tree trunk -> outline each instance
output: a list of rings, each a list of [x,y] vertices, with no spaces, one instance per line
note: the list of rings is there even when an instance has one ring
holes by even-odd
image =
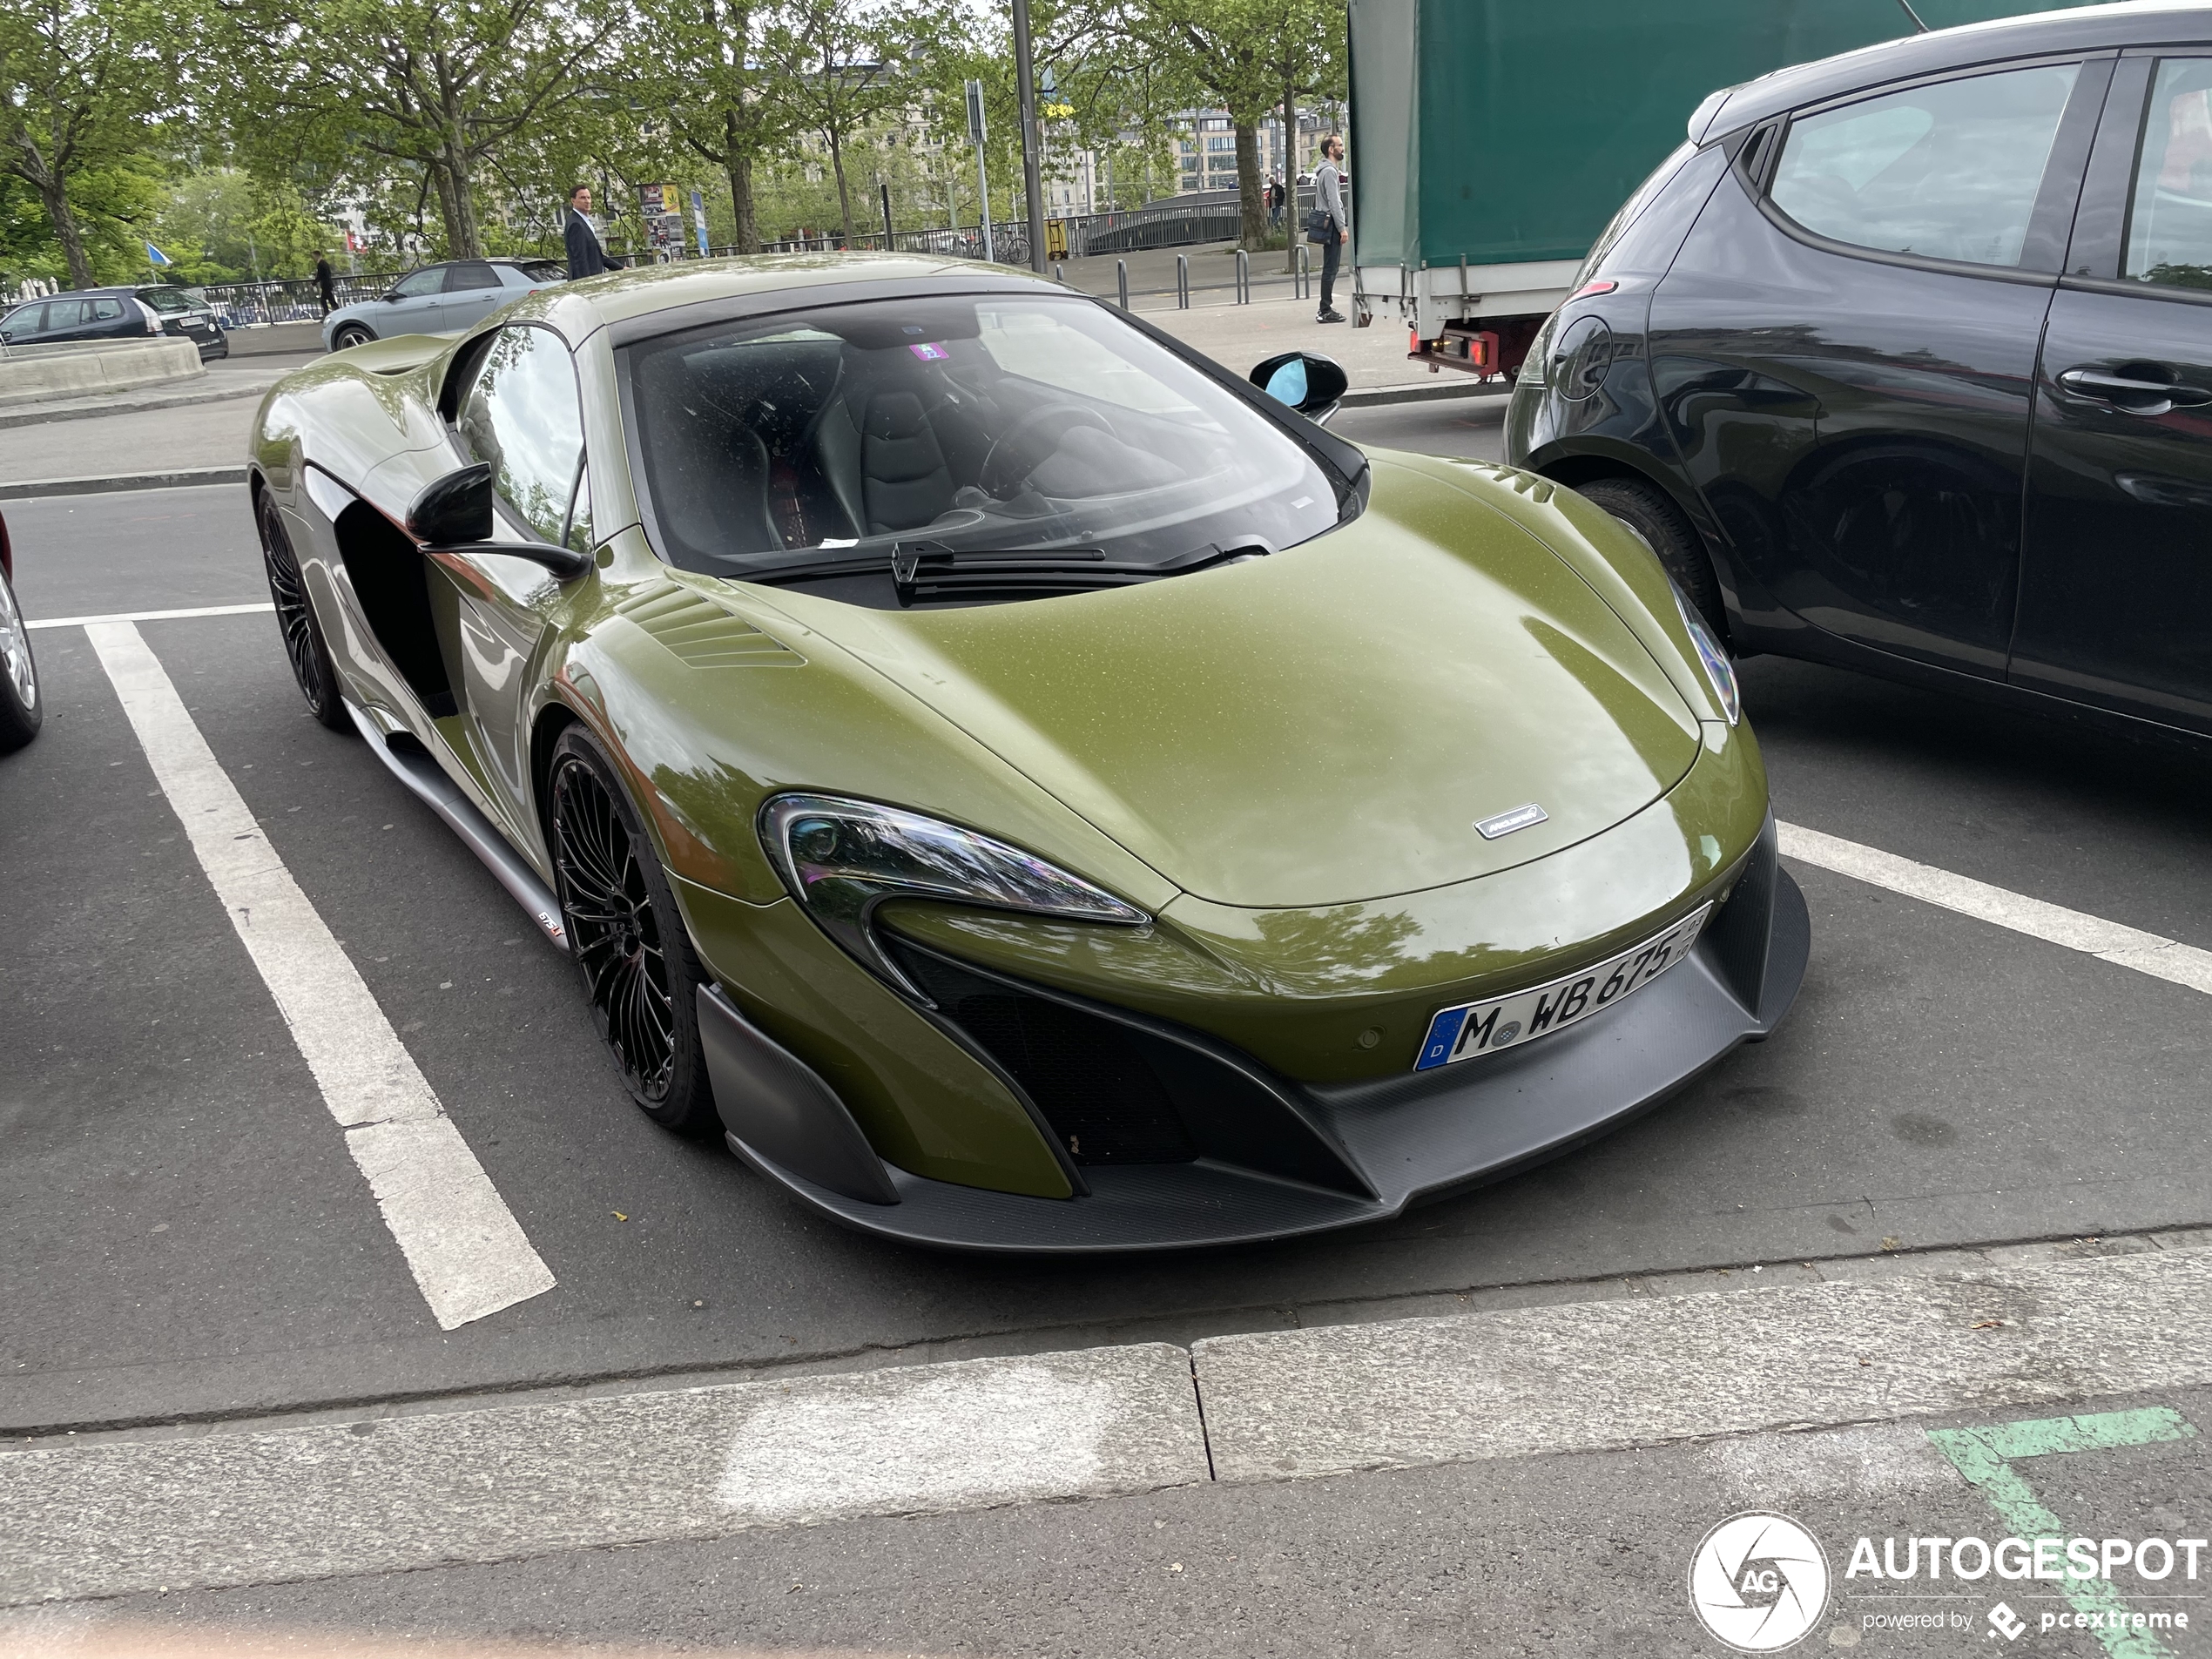
[[[1298,167],[1298,118],[1295,88],[1286,80],[1284,90],[1283,110],[1285,140],[1285,223],[1287,234],[1285,272],[1295,275],[1302,235],[1297,184]]]
[[[74,288],[86,288],[94,286],[94,277],[82,236],[66,193],[65,182],[57,177],[38,185],[38,192],[63,250]]]
[[[449,133],[440,168],[444,182],[440,206],[447,217],[448,259],[477,259],[482,257],[480,231],[473,203],[468,158],[456,136]]]
[[[1256,125],[1240,121],[1234,126],[1240,201],[1240,246],[1250,252],[1263,248],[1268,226],[1259,174]]]
[[[724,159],[732,201],[734,245],[741,255],[760,252],[752,179],[752,156],[741,137],[736,109],[725,105]]]
[[[845,244],[848,249],[853,246],[854,236],[847,184],[842,164],[840,134],[833,125],[824,128],[829,144],[841,211]]]

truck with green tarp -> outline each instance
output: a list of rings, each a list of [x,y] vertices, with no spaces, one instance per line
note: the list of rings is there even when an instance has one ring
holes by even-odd
[[[1408,327],[1410,355],[1485,376],[1514,374],[1543,318],[1566,297],[1581,262],[1619,206],[1683,138],[1689,117],[1710,93],[1777,70],[1929,29],[2052,9],[2074,0],[1349,0],[1353,320]]]

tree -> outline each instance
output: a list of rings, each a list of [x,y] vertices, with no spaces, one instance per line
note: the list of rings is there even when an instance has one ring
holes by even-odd
[[[1283,24],[1279,0],[1136,0],[1130,17],[1142,38],[1157,41],[1176,57],[1188,79],[1211,101],[1227,110],[1234,131],[1238,175],[1241,246],[1256,250],[1264,245],[1268,224],[1258,172],[1258,126],[1283,90],[1272,61]]]
[[[158,47],[172,31],[167,21],[143,0],[14,0],[0,15],[0,168],[34,192],[54,233],[73,287],[91,287],[96,276],[71,185],[103,169],[112,169],[148,147],[147,121],[174,80]]]
[[[1299,162],[1298,100],[1303,95],[1339,94],[1345,80],[1347,13],[1345,0],[1286,0],[1270,65],[1280,88],[1285,136],[1286,203],[1289,234],[1285,269],[1295,273],[1301,233],[1298,223],[1296,182]]]
[[[757,253],[760,243],[754,196],[754,166],[788,138],[796,116],[789,99],[787,77],[766,58],[767,42],[783,21],[776,0],[637,0],[637,35],[630,57],[639,83],[657,93],[653,106],[663,112],[681,146],[725,172],[731,196],[735,245],[741,253]]]
[[[943,20],[910,7],[896,14],[878,8],[873,0],[788,0],[765,33],[765,50],[781,72],[795,127],[819,138],[831,160],[846,243],[854,239],[854,226],[845,158],[846,145],[870,122],[914,97],[919,89],[900,72],[903,49],[913,36],[934,33],[930,25]]]
[[[448,257],[480,257],[484,250],[475,195],[477,179],[519,135],[575,115],[594,82],[584,71],[605,48],[618,14],[612,0],[236,0],[222,14],[228,25],[224,62],[233,66],[226,98],[238,141],[267,169],[280,171],[303,150],[341,164],[367,156],[389,170],[420,171],[424,196],[435,197]]]

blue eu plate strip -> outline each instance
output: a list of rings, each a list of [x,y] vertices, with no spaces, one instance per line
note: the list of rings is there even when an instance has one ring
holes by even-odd
[[[1423,1043],[1415,1070],[1432,1069],[1443,1063],[1448,1059],[1470,1009],[1462,1007],[1442,1011],[1434,1016]]]

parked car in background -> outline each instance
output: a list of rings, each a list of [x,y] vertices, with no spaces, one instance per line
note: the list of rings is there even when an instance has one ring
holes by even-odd
[[[0,518],[0,752],[10,752],[31,741],[44,718],[36,669],[26,627],[12,590],[12,554],[4,518]]]
[[[566,266],[551,260],[491,260],[452,261],[422,266],[405,275],[380,298],[341,307],[323,320],[325,348],[335,351],[395,335],[455,333],[470,328],[499,307],[524,293],[566,279]]]
[[[1519,465],[1578,489],[1640,532],[1698,609],[1740,649],[1778,651],[2056,710],[2091,710],[2212,738],[2212,8],[2125,3],[1946,30],[1777,73],[1707,98],[1682,146],[1620,212],[1537,339],[1507,414],[1507,455]]]
[[[28,301],[0,317],[0,340],[10,345],[46,345],[154,337],[165,334],[192,341],[204,361],[228,356],[227,337],[214,311],[190,290],[155,283],[138,287],[111,287],[68,292]]]

